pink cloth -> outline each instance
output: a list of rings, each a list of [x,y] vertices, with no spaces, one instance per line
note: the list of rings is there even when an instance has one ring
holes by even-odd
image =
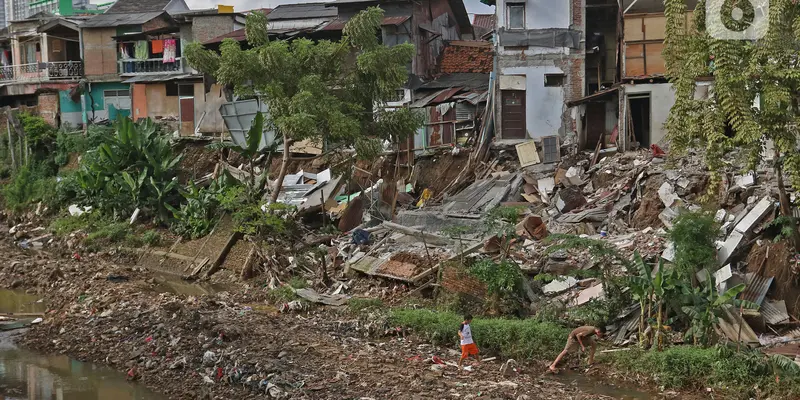
[[[176,39],[164,39],[163,63],[172,63],[176,61]]]

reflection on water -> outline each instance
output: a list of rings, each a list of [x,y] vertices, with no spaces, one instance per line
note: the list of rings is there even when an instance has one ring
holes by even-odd
[[[12,290],[0,289],[0,313],[44,313],[46,310],[46,305],[42,302],[38,296],[24,293],[26,292]]]
[[[617,399],[626,400],[649,400],[654,398],[651,394],[639,391],[635,389],[623,386],[618,386],[604,381],[598,378],[583,375],[563,368],[560,373],[551,377],[556,380],[568,385],[579,388],[583,392],[607,396]]]
[[[167,398],[146,389],[141,385],[127,382],[124,374],[102,366],[77,361],[65,356],[40,355],[34,352],[18,348],[13,344],[12,335],[22,332],[18,330],[13,332],[0,332],[0,400],[159,400]],[[46,311],[46,306],[37,296],[29,295],[23,292],[0,289],[0,313],[33,313]]]
[[[64,356],[52,356],[40,355],[26,350],[15,348],[7,336],[3,335],[0,338],[0,400],[13,399],[42,400],[154,400],[167,399],[139,385],[127,382],[123,374],[101,366],[77,361]]]
[[[224,285],[193,282],[188,282],[183,280],[179,277],[171,274],[154,272],[155,277],[155,281],[157,285],[156,290],[160,292],[171,293],[181,295],[194,296],[209,295],[214,293],[223,292],[229,289]]]

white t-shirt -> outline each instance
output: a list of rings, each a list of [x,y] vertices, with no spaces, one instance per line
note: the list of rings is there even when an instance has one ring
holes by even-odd
[[[474,343],[472,338],[471,329],[469,324],[461,324],[459,331],[461,332],[462,336],[460,343],[462,345],[466,345]]]

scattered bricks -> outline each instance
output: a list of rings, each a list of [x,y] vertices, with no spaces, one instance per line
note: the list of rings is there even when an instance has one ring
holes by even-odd
[[[520,236],[529,236],[537,240],[541,240],[548,236],[547,226],[539,215],[527,215],[521,222],[516,225],[516,233]]]
[[[482,282],[467,272],[464,268],[447,264],[442,270],[441,280],[441,284],[444,289],[452,293],[467,294],[479,298],[483,298],[486,293],[486,285]]]
[[[57,92],[43,92],[38,95],[38,115],[42,117],[48,124],[54,127],[58,127],[57,116],[59,109],[59,96]]]

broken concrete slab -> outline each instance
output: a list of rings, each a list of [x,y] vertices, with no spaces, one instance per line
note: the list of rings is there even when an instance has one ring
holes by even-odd
[[[551,294],[560,293],[568,289],[577,285],[578,281],[573,277],[562,277],[554,280],[543,287],[544,294]]]
[[[728,260],[738,247],[744,238],[744,236],[741,232],[734,230],[718,250],[717,253],[717,260],[719,265],[723,265],[727,264]]]
[[[569,305],[570,307],[579,306],[589,302],[594,299],[600,299],[604,298],[604,288],[602,283],[584,290],[579,293],[578,297],[571,301]]]
[[[564,180],[565,184],[574,186],[578,186],[583,185],[584,181],[582,177],[582,169],[576,166],[573,166],[568,169],[565,175]]]
[[[748,173],[743,175],[738,175],[734,176],[734,182],[736,186],[742,189],[745,189],[755,184],[755,176],[753,170]]]
[[[737,223],[734,229],[739,232],[744,234],[750,232],[750,229],[759,222],[771,211],[774,200],[769,196],[765,196]]]
[[[665,260],[670,262],[674,262],[675,254],[675,247],[673,242],[668,242],[665,249],[664,250],[661,255],[661,257]]]
[[[675,211],[670,208],[666,208],[659,214],[659,218],[666,227],[671,229],[673,225],[672,222],[678,215]]]
[[[542,178],[537,181],[538,189],[541,198],[544,202],[549,204],[549,197],[552,193],[555,187],[555,180],[552,176],[547,178]]]
[[[658,195],[665,207],[670,208],[674,204],[679,201],[680,201],[680,197],[676,194],[673,186],[667,182],[664,182],[658,190]]]

